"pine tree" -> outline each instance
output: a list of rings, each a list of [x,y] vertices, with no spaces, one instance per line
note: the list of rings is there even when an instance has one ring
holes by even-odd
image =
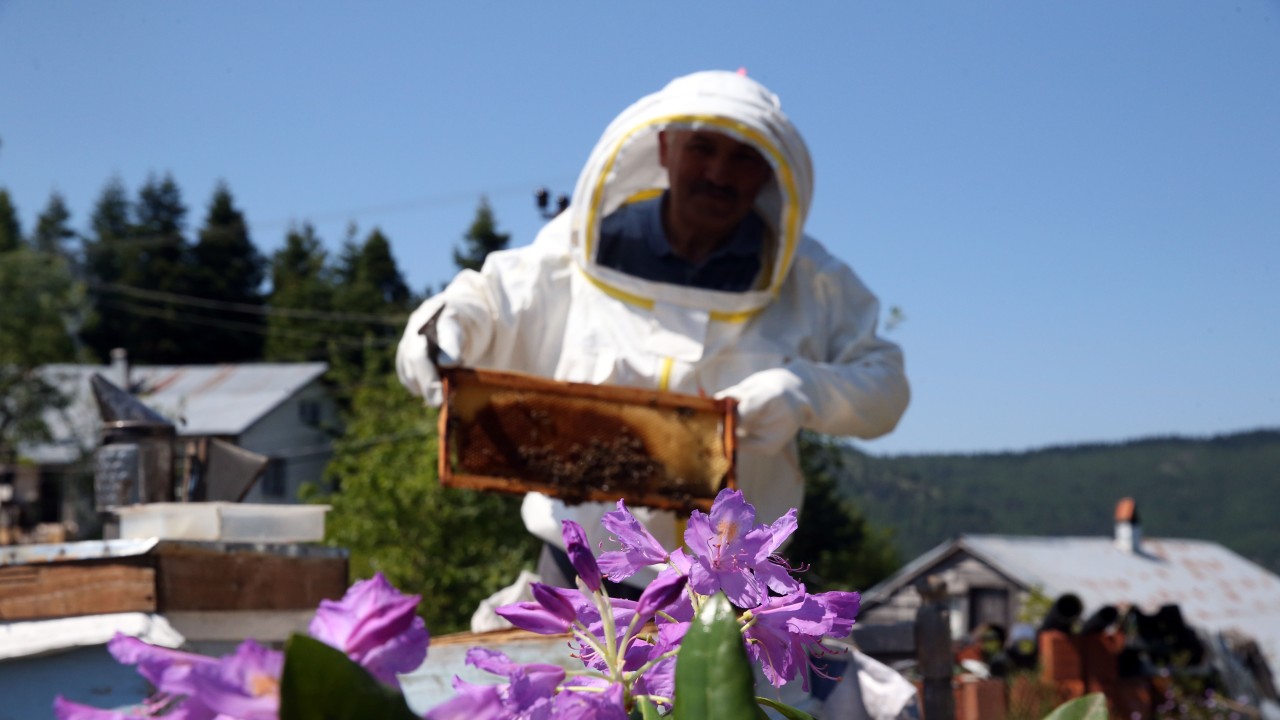
[[[81,335],[91,353],[101,362],[110,356],[110,351],[116,347],[125,347],[131,338],[132,327],[131,302],[129,298],[118,293],[115,287],[122,282],[124,270],[130,263],[136,262],[137,246],[134,229],[130,221],[132,206],[123,183],[117,178],[112,178],[103,188],[91,217],[91,233],[82,240],[86,279],[91,293],[92,315]]]
[[[900,565],[891,531],[872,526],[861,511],[839,495],[838,478],[847,473],[843,448],[830,438],[803,431],[800,436],[801,469],[805,479],[805,496],[797,530],[786,549],[786,557],[799,567],[805,567],[807,575],[802,576],[810,590],[865,590],[892,574]]]
[[[20,223],[17,211],[13,205],[7,189],[0,187],[0,253],[16,250],[24,246]]]
[[[262,310],[266,306],[262,290],[266,262],[252,242],[242,213],[235,206],[232,194],[224,183],[219,183],[214,193],[198,240],[191,249],[190,294],[207,302],[203,308],[190,307],[184,312],[203,319],[198,333],[199,339],[184,353],[191,362],[242,362],[261,359],[265,340],[266,324]]]
[[[335,306],[345,313],[356,313],[365,317],[344,322],[342,335],[349,339],[359,338],[362,342],[335,349],[331,359],[340,382],[357,377],[373,362],[389,361],[408,314],[411,295],[391,251],[390,244],[381,231],[375,228],[361,244],[350,239],[346,241],[336,269]]]
[[[314,361],[327,359],[334,329],[329,322],[305,315],[332,312],[334,284],[326,264],[327,254],[313,227],[307,223],[300,228],[291,228],[287,235],[284,246],[273,254],[271,261],[271,290],[267,303],[274,312],[268,318],[268,330],[264,353],[266,359],[273,361]],[[298,315],[279,311],[297,310]]]
[[[464,237],[464,246],[463,250],[455,249],[453,253],[454,261],[459,269],[479,270],[490,252],[506,249],[510,240],[510,234],[497,232],[495,219],[487,198],[482,197],[471,225]]]
[[[149,178],[139,191],[135,207],[136,242],[135,263],[124,266],[121,281],[127,288],[153,293],[148,297],[134,293],[142,300],[133,304],[130,334],[121,341],[137,362],[184,364],[192,360],[186,349],[200,337],[199,326],[193,325],[186,307],[177,300],[190,295],[192,280],[192,267],[187,256],[189,248],[183,233],[187,210],[182,200],[180,189],[169,174],[162,179]]]
[[[67,244],[78,236],[70,226],[71,214],[60,193],[54,192],[37,220],[37,225],[32,238],[32,246],[39,252],[51,255],[71,257],[71,249]]]

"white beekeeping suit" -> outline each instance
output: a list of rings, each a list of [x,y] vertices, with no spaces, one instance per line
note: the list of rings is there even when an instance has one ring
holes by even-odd
[[[847,266],[802,232],[814,185],[808,150],[771,92],[750,78],[731,72],[702,72],[680,78],[632,105],[608,126],[579,177],[570,207],[543,229],[531,246],[491,253],[480,272],[464,271],[441,293],[427,300],[410,318],[398,351],[397,370],[404,385],[433,405],[441,402],[439,385],[422,330],[433,315],[436,340],[445,359],[465,366],[525,372],[559,380],[631,386],[738,398],[742,428],[737,473],[739,487],[758,512],[757,522],[769,522],[802,503],[802,481],[794,437],[800,427],[838,436],[876,437],[894,429],[910,398],[900,348],[876,335],[879,302]],[[772,178],[756,198],[755,211],[764,222],[766,250],[755,285],[745,292],[727,292],[646,280],[595,263],[601,220],[623,205],[662,193],[669,183],[658,152],[660,130],[710,130],[754,146],[772,167]],[[598,519],[613,506],[593,503],[567,507],[559,501],[533,492],[523,501],[522,516],[530,532],[561,547],[561,519],[573,518],[583,525],[593,546],[606,536]],[[670,513],[651,512],[641,518],[668,548],[678,546]]]

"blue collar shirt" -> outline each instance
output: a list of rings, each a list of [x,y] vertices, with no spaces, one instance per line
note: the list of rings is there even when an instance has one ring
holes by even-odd
[[[721,291],[739,292],[751,289],[760,271],[764,223],[755,213],[751,213],[737,227],[727,243],[698,263],[692,263],[674,254],[667,240],[662,221],[662,207],[666,197],[665,192],[661,197],[627,204],[612,213],[601,222],[597,264],[627,273],[647,280]]]

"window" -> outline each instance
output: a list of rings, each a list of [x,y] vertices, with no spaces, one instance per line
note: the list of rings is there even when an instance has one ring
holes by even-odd
[[[286,494],[286,460],[281,458],[273,458],[268,463],[260,481],[261,492],[264,497],[283,498]]]
[[[970,630],[984,624],[997,625],[1007,630],[1009,626],[1009,598],[1007,590],[994,588],[969,588],[969,607],[970,611],[969,626]]]
[[[313,427],[320,425],[321,415],[321,410],[319,402],[312,400],[303,400],[299,402],[298,410],[299,418],[302,423]]]

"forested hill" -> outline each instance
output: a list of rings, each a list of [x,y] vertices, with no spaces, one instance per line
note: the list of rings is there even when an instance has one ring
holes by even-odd
[[[1208,439],[1157,438],[1123,443],[1054,447],[1030,452],[962,455],[871,456],[850,449],[840,489],[860,507],[873,525],[891,529],[904,563],[959,533],[1095,536],[1113,534],[1115,502],[1126,495],[1136,499],[1144,536],[1210,540],[1221,544],[1275,572],[1280,572],[1280,431],[1275,429],[1221,436]]]

